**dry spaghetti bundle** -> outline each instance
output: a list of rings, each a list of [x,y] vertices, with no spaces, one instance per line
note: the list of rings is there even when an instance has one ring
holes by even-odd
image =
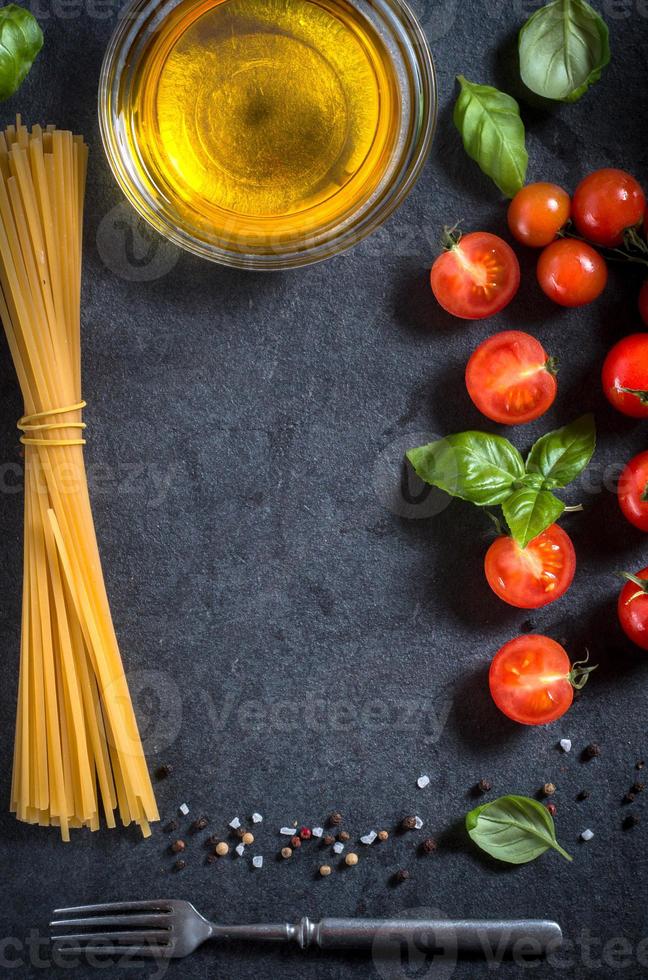
[[[19,120],[0,134],[0,312],[23,396],[26,413],[18,424],[25,449],[25,540],[21,655],[11,807],[21,821],[59,826],[65,840],[71,827],[98,828],[102,808],[108,825],[115,826],[115,809],[124,823],[137,822],[146,836],[157,810],[108,605],[92,517],[84,468],[80,341],[80,298],[82,219],[87,153],[82,137],[50,127],[27,130]]]

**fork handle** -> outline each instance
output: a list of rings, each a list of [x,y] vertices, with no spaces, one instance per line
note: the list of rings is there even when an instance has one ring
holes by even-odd
[[[367,919],[326,918],[314,923],[306,917],[295,924],[267,924],[232,926],[218,925],[213,938],[271,941],[294,941],[303,949],[314,946],[324,949],[367,948],[377,943],[391,946],[400,942],[412,942],[422,951],[436,951],[484,954],[494,950],[500,955],[507,955],[524,943],[526,955],[543,955],[559,947],[562,941],[562,930],[556,922],[545,920],[523,920]]]

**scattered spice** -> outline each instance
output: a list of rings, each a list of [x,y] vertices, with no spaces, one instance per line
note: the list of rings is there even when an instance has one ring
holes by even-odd
[[[158,780],[162,780],[167,778],[171,775],[173,770],[171,766],[167,764],[164,764],[159,766],[156,770],[155,774]]]
[[[299,834],[302,840],[307,840],[311,839],[312,835],[311,829],[305,826],[300,829]]]
[[[210,853],[209,855],[208,853],[206,860],[208,864],[213,864],[217,862],[218,860],[218,856],[214,853]]]
[[[378,835],[374,830],[372,830],[364,835],[360,837],[360,842],[368,846],[372,844],[376,839]]]
[[[389,833],[385,830],[382,830],[378,832],[377,836],[378,840],[382,842],[386,841],[389,837]]]
[[[292,857],[293,852],[291,848],[289,847],[285,847],[281,849],[281,857],[284,859],[288,859]]]
[[[294,827],[289,827],[285,826],[279,829],[281,830],[278,832],[282,835],[287,836],[293,836],[294,834]]]
[[[544,784],[542,792],[543,792],[544,796],[548,797],[554,795],[556,791],[556,785],[550,782]]]
[[[334,844],[335,840],[335,837],[330,834],[326,834],[323,838],[323,842],[326,846],[330,846]]]
[[[216,845],[215,850],[215,854],[220,857],[226,856],[229,852],[229,846],[226,842],[222,841]]]
[[[245,832],[241,838],[243,844],[247,846],[247,845],[251,845],[254,841],[254,835],[250,832]]]
[[[338,826],[342,823],[343,819],[341,813],[336,811],[331,813],[328,819],[328,824],[331,826]]]
[[[591,829],[587,829],[582,832],[580,836],[583,841],[587,842],[593,839],[594,834]]]
[[[186,849],[186,845],[184,841],[178,838],[171,846],[171,851],[174,853],[181,853]]]
[[[559,744],[561,748],[565,753],[570,753],[572,746],[572,742],[569,738],[564,738],[560,740]]]
[[[583,756],[585,760],[591,760],[595,758],[600,756],[601,752],[600,746],[596,743],[592,743],[585,747],[583,752]]]
[[[260,813],[256,812],[254,812],[251,818],[253,823],[258,824],[256,823],[260,823],[263,821],[263,817]]]
[[[174,819],[170,820],[172,821],[167,822],[163,829],[165,833],[169,833],[173,832],[178,829],[178,822]]]
[[[401,830],[408,831],[416,829],[416,825],[417,821],[415,816],[406,816],[401,822]]]
[[[235,849],[236,853],[239,857],[242,857],[245,851],[245,847],[246,846],[241,843],[237,845]]]
[[[394,881],[399,884],[405,882],[410,878],[410,874],[408,870],[404,869],[400,869],[394,876]]]
[[[490,792],[492,788],[492,783],[487,779],[483,778],[479,780],[476,788],[479,793],[484,794]]]
[[[333,850],[335,854],[341,854],[344,850],[345,845],[341,842],[336,842],[333,846]]]
[[[291,842],[293,849],[297,849],[297,848],[301,847],[302,842],[300,836],[296,835],[292,837]]]
[[[579,801],[583,801],[589,798],[590,797],[590,793],[587,789],[582,789],[577,795],[576,799]]]
[[[346,855],[345,860],[345,864],[348,866],[354,866],[358,864],[359,859],[357,854],[351,852]]]
[[[186,803],[182,803],[179,807],[179,811],[182,815],[187,816],[189,813],[189,807]]]
[[[312,836],[315,838],[322,838],[324,831],[322,827],[313,827],[312,830]]]
[[[200,832],[206,828],[209,822],[206,816],[202,815],[193,821],[190,827],[190,832],[195,833]]]
[[[213,834],[208,837],[205,841],[205,847],[214,847],[220,842],[220,838],[217,834]]]
[[[640,822],[640,817],[634,814],[628,814],[623,821],[622,826],[624,830],[628,830],[632,829],[637,826]]]
[[[644,760],[638,760],[635,766],[636,770],[640,770],[644,769],[645,765],[645,764]]]
[[[178,872],[184,870],[186,867],[186,861],[182,859],[179,859],[174,862],[174,870]]]
[[[262,855],[255,855],[252,859],[252,866],[257,869],[261,869],[263,866],[264,860]]]
[[[546,808],[547,810],[551,815],[553,818],[556,814],[557,810],[557,805],[552,802],[550,802],[546,804]]]
[[[645,784],[636,780],[631,788],[631,792],[637,794],[643,792],[645,788]]]
[[[330,875],[332,871],[331,867],[327,865],[322,865],[319,869],[320,876],[325,877]]]
[[[350,839],[350,835],[349,833],[345,831],[341,831],[338,835],[338,840],[342,842],[346,842]]]
[[[437,841],[431,837],[424,840],[421,846],[422,852],[425,854],[432,854],[437,850],[438,846]]]
[[[417,786],[422,789],[426,788],[430,784],[430,780],[429,776],[425,775],[421,775],[417,781]]]
[[[628,791],[623,798],[622,803],[627,805],[633,803],[636,797],[632,791]]]
[[[238,816],[236,816],[229,822],[229,826],[233,829],[236,830],[240,828],[241,826],[241,822]]]

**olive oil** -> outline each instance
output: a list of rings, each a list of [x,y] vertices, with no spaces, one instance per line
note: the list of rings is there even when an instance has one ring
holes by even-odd
[[[186,222],[213,235],[248,244],[276,239],[304,238],[345,219],[372,195],[389,165],[400,124],[399,91],[391,57],[370,23],[346,0],[182,0],[152,35],[137,70],[136,81],[121,111],[136,162],[152,189],[170,200]]]

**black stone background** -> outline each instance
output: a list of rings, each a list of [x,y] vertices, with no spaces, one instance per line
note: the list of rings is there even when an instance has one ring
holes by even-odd
[[[472,0],[416,4],[436,54],[441,114],[430,161],[412,196],[373,238],[327,264],[274,276],[232,271],[168,249],[129,214],[105,161],[96,123],[97,75],[116,16],[109,3],[43,0],[44,49],[19,96],[2,106],[5,123],[19,109],[28,121],[51,121],[84,133],[91,147],[82,297],[84,362],[93,504],[112,607],[152,766],[168,761],[175,773],[156,787],[164,821],[186,800],[193,816],[209,814],[211,832],[224,831],[230,818],[260,810],[265,818],[252,851],[266,855],[263,871],[252,871],[247,858],[206,866],[200,839],[190,841],[187,871],[174,875],[161,829],[144,842],[133,829],[78,834],[64,847],[54,831],[20,825],[8,812],[18,660],[23,507],[15,421],[22,409],[9,355],[3,344],[0,371],[0,456],[2,467],[0,614],[3,672],[0,718],[1,937],[23,941],[30,929],[44,935],[51,907],[99,900],[176,896],[227,922],[327,914],[380,916],[437,908],[449,915],[556,916],[574,946],[560,961],[528,967],[508,963],[494,973],[500,976],[642,978],[648,973],[646,898],[647,793],[632,807],[645,821],[632,832],[621,831],[623,797],[645,752],[647,660],[623,639],[614,614],[619,570],[646,565],[646,540],[623,520],[609,487],[613,470],[646,445],[646,427],[614,413],[602,397],[598,372],[613,341],[639,327],[635,299],[641,274],[615,269],[605,296],[592,307],[570,313],[548,303],[534,282],[534,255],[519,248],[523,286],[508,310],[492,321],[462,323],[443,314],[429,293],[428,272],[442,225],[463,219],[465,228],[506,233],[504,202],[463,152],[450,120],[457,73],[519,93],[514,52],[516,31],[533,4]],[[578,573],[568,597],[531,616],[504,606],[488,591],[481,565],[492,532],[484,515],[458,501],[423,520],[403,516],[399,487],[402,450],[436,434],[488,425],[468,400],[461,372],[478,341],[507,326],[529,330],[561,361],[559,398],[543,420],[507,433],[523,449],[544,430],[594,410],[601,438],[589,479],[566,494],[586,512],[563,520],[578,549]],[[648,180],[646,140],[648,51],[646,5],[632,0],[598,5],[609,21],[614,59],[599,85],[575,106],[524,105],[532,179],[552,179],[572,189],[585,173],[602,166],[621,166]],[[487,666],[501,643],[530,627],[563,640],[574,657],[588,647],[601,668],[566,717],[547,728],[519,728],[498,713],[487,694]],[[482,775],[492,780],[495,792],[533,793],[549,778],[557,784],[558,832],[575,863],[550,854],[520,869],[497,864],[476,851],[460,829],[472,786]],[[436,968],[416,960],[388,972],[369,957],[246,947],[207,948],[169,971],[181,978],[475,977],[493,972],[482,962]],[[291,821],[317,825],[333,807],[342,810],[353,836],[394,824],[409,811],[424,817],[425,831],[360,850],[359,867],[318,880],[318,847],[309,845],[289,863],[277,863],[278,827]],[[42,977],[52,968],[30,964],[30,953],[4,945],[2,976]],[[441,840],[438,855],[420,859],[414,846],[428,831]],[[593,739],[603,747],[600,759],[585,765],[578,754]],[[122,970],[112,965],[104,976],[154,976],[157,969]],[[388,881],[400,866],[412,879],[395,889]],[[566,757],[555,746],[560,737],[571,736],[575,749]],[[578,843],[586,826],[596,833],[591,844]],[[421,772],[432,778],[423,792],[415,784]],[[574,800],[584,786],[592,792],[587,803]]]

